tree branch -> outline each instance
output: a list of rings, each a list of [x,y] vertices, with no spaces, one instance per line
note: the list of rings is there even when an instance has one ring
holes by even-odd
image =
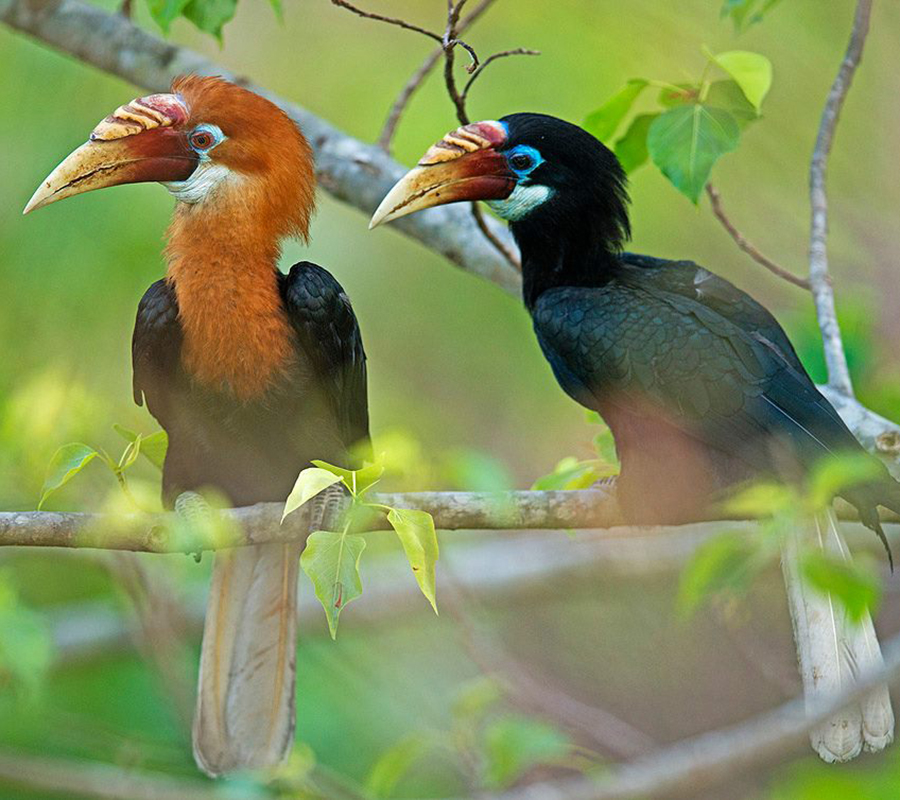
[[[755,261],[779,277],[801,288],[810,289],[811,285],[808,280],[797,276],[770,259],[755,247],[736,227],[726,213],[724,209],[719,191],[712,183],[707,183],[706,188],[713,213],[740,249],[747,254]]]
[[[309,528],[308,509],[301,507],[281,523],[282,503],[261,503],[257,505],[220,511],[222,518],[234,524],[210,537],[174,524],[178,517],[172,513],[118,516],[72,512],[0,512],[0,546],[70,547],[162,553],[190,553],[277,541],[305,540]],[[625,525],[614,495],[607,491],[588,489],[575,491],[449,492],[373,493],[371,502],[388,506],[429,511],[438,530],[614,530]],[[391,530],[385,516],[373,512],[370,517],[355,522],[354,531]],[[705,521],[735,521],[735,515],[713,509]],[[835,506],[842,519],[859,519],[845,502]],[[662,535],[681,526],[655,526],[652,530]],[[898,521],[898,516],[888,512],[882,517],[886,521]]]
[[[394,183],[407,171],[374,145],[364,143],[344,133],[302,107],[282,99],[195,52],[163,41],[130,23],[127,19],[78,0],[0,0],[0,21],[47,44],[150,91],[167,91],[174,77],[187,73],[221,76],[237,82],[275,102],[300,125],[314,149],[320,186],[338,199],[371,214]],[[402,218],[392,225],[464,269],[493,282],[514,296],[520,295],[520,278],[517,272],[479,232],[467,208],[449,205]],[[512,238],[502,225],[487,221],[496,237],[512,246]]]
[[[699,735],[658,750],[652,754],[611,769],[592,779],[581,777],[535,784],[494,796],[491,800],[631,800],[636,797],[650,797],[687,791],[694,797],[703,789],[734,778],[737,771],[784,758],[787,753],[808,747],[808,732],[844,707],[866,695],[870,690],[884,682],[895,683],[900,679],[900,635],[890,640],[884,648],[885,668],[861,679],[854,688],[813,709],[808,709],[804,697],[800,696],[775,709],[733,726]]]
[[[853,397],[853,389],[837,319],[833,288],[829,279],[827,250],[828,208],[826,182],[826,169],[839,116],[861,57],[869,27],[872,0],[859,0],[856,7],[853,27],[847,51],[830,91],[822,115],[810,167],[811,224],[809,250],[809,276],[823,342],[830,386],[848,396]]]

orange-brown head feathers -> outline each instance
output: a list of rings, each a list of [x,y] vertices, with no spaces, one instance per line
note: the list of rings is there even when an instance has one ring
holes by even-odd
[[[171,91],[183,98],[189,110],[189,118],[182,126],[192,147],[199,153],[203,161],[192,177],[198,185],[192,186],[191,180],[179,182],[188,186],[169,185],[176,197],[190,203],[238,199],[257,224],[269,228],[266,233],[277,238],[295,236],[306,239],[315,203],[315,173],[311,148],[295,123],[278,107],[261,96],[220,78],[189,75],[175,79]]]

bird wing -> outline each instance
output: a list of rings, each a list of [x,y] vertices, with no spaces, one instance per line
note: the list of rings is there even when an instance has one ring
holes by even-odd
[[[776,345],[767,344],[725,313],[731,306],[722,298],[708,304],[684,292],[684,275],[679,282],[626,275],[598,288],[569,287],[545,292],[535,306],[535,324],[541,344],[561,382],[574,397],[586,405],[610,403],[634,410],[649,405],[682,431],[729,455],[740,457],[757,470],[771,471],[771,442],[773,435],[790,442],[803,465],[826,453],[860,447],[852,435],[822,404],[828,405],[796,360]]]
[[[634,267],[641,271],[634,277],[645,285],[651,286],[659,291],[675,293],[701,304],[734,324],[798,373],[808,384],[812,384],[801,361],[787,335],[773,315],[762,305],[728,281],[691,261],[672,261],[634,254],[623,254],[622,261],[627,270]],[[831,404],[816,390],[815,403],[818,411],[829,416],[834,423],[849,432],[843,420]]]
[[[319,380],[338,419],[344,443],[348,448],[359,443],[367,452],[370,447],[367,390],[366,357],[358,324],[348,296],[336,279],[324,268],[309,262],[301,262],[294,265],[288,274],[282,278],[282,296],[289,319],[297,335],[301,347],[311,360]]]
[[[151,285],[141,300],[138,308],[132,342],[133,385],[134,401],[141,406],[145,399],[151,412],[164,427],[167,402],[179,364],[183,335],[178,319],[178,306],[174,289],[162,278]]]

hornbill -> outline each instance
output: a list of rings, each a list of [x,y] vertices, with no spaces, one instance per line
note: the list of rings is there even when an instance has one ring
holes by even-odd
[[[27,212],[78,193],[119,184],[153,181],[162,183],[177,200],[165,250],[167,276],[151,285],[139,305],[132,343],[134,400],[148,408],[169,435],[169,445],[163,469],[163,500],[169,507],[195,490],[212,487],[237,506],[286,499],[300,471],[314,458],[350,467],[369,440],[365,356],[357,322],[346,293],[327,270],[306,261],[294,265],[286,276],[277,269],[281,241],[288,236],[306,240],[316,195],[312,149],[294,122],[272,102],[220,78],[188,76],[175,79],[170,92],[138,98],[116,110],[94,129],[88,142],[74,151],[42,183],[26,207]],[[204,632],[193,734],[195,759],[209,775],[278,764],[292,747],[295,720],[296,596],[300,542],[241,547],[216,553]]]
[[[461,126],[430,148],[417,166],[396,184],[375,212],[370,227],[425,208],[452,202],[482,200],[508,222],[521,252],[524,300],[541,348],[562,388],[577,402],[600,413],[612,431],[622,467],[615,494],[626,517],[634,523],[679,523],[703,518],[711,504],[744,483],[765,478],[800,484],[821,460],[835,454],[871,460],[872,479],[839,491],[887,546],[876,509],[879,504],[900,513],[900,487],[881,462],[867,454],[807,374],[783,329],[765,308],[730,283],[690,261],[672,261],[623,253],[622,244],[630,235],[625,174],[613,153],[583,129],[552,116],[519,112],[500,119]],[[783,561],[807,702],[840,691],[884,663],[870,617],[852,625],[833,598],[815,593],[801,578],[796,550],[798,533],[789,538]],[[894,720],[886,685],[811,732],[813,746],[826,761],[848,760],[865,748],[879,751],[892,740]],[[815,518],[803,535],[840,558],[850,557],[831,511]]]

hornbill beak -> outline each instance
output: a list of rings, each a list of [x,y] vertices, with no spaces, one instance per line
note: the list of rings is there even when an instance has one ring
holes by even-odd
[[[426,208],[466,200],[506,199],[515,188],[517,177],[511,170],[504,155],[498,151],[508,137],[505,126],[495,121],[484,121],[463,126],[449,133],[427,151],[416,167],[406,174],[387,194],[372,217],[369,228]]]
[[[70,196],[105,187],[130,183],[187,180],[199,162],[198,156],[189,146],[185,134],[178,127],[189,118],[189,111],[183,99],[173,94],[156,94],[134,100],[103,120],[92,132],[89,141],[74,151],[48,175],[38,188],[24,209],[23,214]]]

